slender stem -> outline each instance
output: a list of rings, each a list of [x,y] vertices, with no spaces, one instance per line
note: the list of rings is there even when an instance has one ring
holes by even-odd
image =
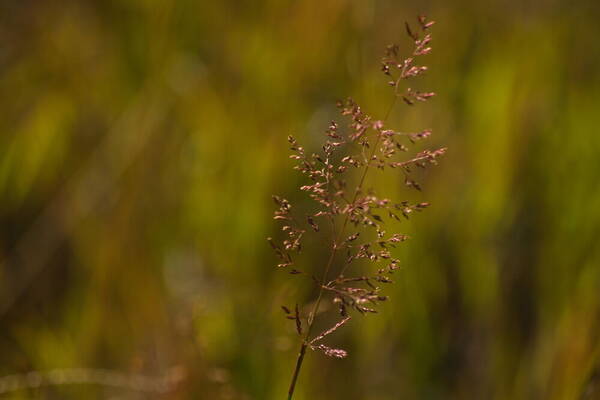
[[[293,395],[295,387],[300,370],[305,354],[307,346],[308,345],[306,341],[303,341],[301,346],[296,365],[288,393],[288,400],[292,400]]]
[[[327,277],[333,263],[338,247],[338,243],[347,225],[350,216],[346,214],[342,227],[336,236],[334,229],[333,231],[333,239],[331,252],[322,277],[320,282],[318,295],[312,310],[308,317],[306,333],[302,341],[299,352],[288,393],[288,400],[292,400],[296,384],[309,342],[310,335],[314,322],[315,317],[318,311],[323,295],[324,291],[323,287],[327,281]],[[380,140],[380,135],[378,135],[369,159],[366,164],[353,198],[352,203],[356,201],[365,181],[370,164],[371,159],[375,153]],[[397,96],[395,96],[384,118],[384,122],[387,120],[396,102]]]
[[[307,323],[307,330],[301,345],[295,369],[292,378],[288,394],[288,400],[292,399],[295,387],[303,361],[308,343],[315,316],[318,310],[322,298],[323,292],[322,286],[326,279],[329,270],[333,262],[337,248],[336,240],[334,239],[332,246],[332,250],[322,278],[322,281],[319,290],[318,296],[312,311],[309,315]]]

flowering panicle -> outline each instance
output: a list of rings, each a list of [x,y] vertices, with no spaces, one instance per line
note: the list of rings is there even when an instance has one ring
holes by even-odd
[[[289,201],[277,196],[273,197],[278,207],[273,217],[282,223],[284,238],[281,244],[268,239],[280,261],[278,266],[294,274],[309,275],[317,286],[318,296],[310,313],[303,316],[297,304],[294,311],[282,305],[287,318],[295,321],[297,333],[303,339],[289,394],[291,398],[306,349],[319,350],[330,357],[345,358],[348,352],[317,343],[350,321],[349,312],[355,311],[361,314],[376,313],[376,306],[388,298],[380,293],[383,286],[392,282],[391,275],[400,267],[400,261],[393,256],[392,249],[409,238],[405,234],[386,231],[386,221],[406,219],[429,206],[426,202],[414,203],[379,197],[374,189],[365,187],[368,171],[372,169],[384,171],[386,167],[401,172],[406,186],[418,190],[422,187],[410,176],[414,169],[435,165],[446,149],[424,150],[407,157],[411,146],[433,134],[428,128],[419,132],[402,132],[386,127],[387,114],[382,120],[372,118],[351,98],[336,104],[346,122],[342,128],[338,122],[332,121],[325,132],[325,142],[319,152],[309,154],[292,135],[288,139],[296,169],[306,177],[306,182],[299,188],[314,201],[314,209],[307,215],[295,215]],[[431,51],[431,35],[427,32],[434,22],[420,16],[418,20],[419,31],[413,30],[407,22],[406,30],[413,43],[413,49],[409,57],[401,59],[399,45],[388,46],[382,61],[382,69],[394,91],[394,100],[399,97],[410,106],[429,100],[435,93],[420,91],[402,83],[420,76],[428,70],[417,62]],[[325,225],[331,233],[329,257],[317,271],[302,271],[295,263],[295,254],[301,251],[303,238],[313,232],[320,232]],[[311,331],[321,301],[327,297],[334,303],[342,319],[331,328],[312,338]],[[374,268],[358,268],[366,262],[372,264]]]

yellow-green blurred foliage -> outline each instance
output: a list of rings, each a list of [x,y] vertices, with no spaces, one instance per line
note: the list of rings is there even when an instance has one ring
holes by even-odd
[[[231,399],[283,399],[298,349],[292,321],[285,320],[278,305],[310,301],[312,295],[306,284],[274,269],[276,259],[264,238],[275,233],[271,193],[303,201],[296,188],[302,182],[288,158],[286,136],[291,133],[310,148],[316,147],[335,111],[335,99],[351,96],[378,119],[382,117],[393,95],[378,67],[385,45],[395,41],[408,48],[403,22],[423,12],[436,21],[429,75],[419,84],[439,95],[419,108],[397,104],[389,123],[399,129],[433,128],[431,144],[450,148],[438,167],[427,170],[419,200],[432,202],[432,207],[399,228],[414,237],[395,253],[404,264],[379,315],[355,319],[331,339],[351,353],[344,361],[310,353],[299,381],[297,399],[562,399],[593,398],[600,371],[600,6],[596,0],[480,1],[263,0],[175,1],[113,0],[92,2],[24,0],[0,4],[0,375],[83,367],[160,377],[175,369],[185,376],[174,391],[150,398]],[[2,398],[149,398],[133,390],[92,385],[63,385],[11,391]],[[393,172],[382,184],[402,198],[410,194]],[[310,251],[305,259],[317,264],[325,256]]]

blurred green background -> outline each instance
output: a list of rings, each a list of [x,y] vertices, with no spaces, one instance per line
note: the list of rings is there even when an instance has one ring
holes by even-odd
[[[107,1],[23,1],[0,4],[0,375],[85,367],[153,377],[175,376],[177,383],[166,394],[93,384],[30,387],[0,394],[0,398],[21,399],[105,398],[284,399],[298,348],[292,322],[284,320],[279,304],[308,303],[314,296],[302,282],[275,270],[276,259],[264,238],[276,234],[271,193],[305,202],[296,189],[302,181],[288,158],[287,135],[291,133],[310,148],[316,148],[330,119],[336,118],[335,101],[350,95],[377,118],[382,118],[393,95],[378,67],[385,45],[394,42],[409,50],[403,23],[423,12],[436,22],[429,74],[418,85],[439,93],[433,100],[414,109],[398,104],[390,117],[390,126],[406,130],[432,127],[434,134],[428,145],[450,148],[438,167],[428,170],[418,200],[432,202],[432,207],[398,229],[414,237],[395,253],[403,264],[380,315],[355,319],[331,340],[351,353],[342,361],[310,353],[298,384],[297,399],[563,399],[600,398],[600,5],[595,1],[404,1],[331,0]],[[410,195],[393,172],[384,183],[402,198]],[[324,254],[309,253],[308,259],[320,260]]]

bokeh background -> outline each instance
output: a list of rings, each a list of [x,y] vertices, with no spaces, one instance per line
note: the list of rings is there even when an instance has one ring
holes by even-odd
[[[31,374],[0,380],[1,399],[44,398],[284,399],[298,348],[292,322],[285,320],[279,305],[310,302],[314,295],[305,283],[275,270],[276,259],[264,238],[276,234],[271,194],[280,194],[298,202],[307,201],[296,189],[302,181],[288,158],[287,135],[291,133],[310,148],[316,148],[340,98],[352,96],[372,115],[381,119],[393,95],[378,67],[385,45],[395,42],[408,49],[403,22],[423,12],[436,21],[429,73],[418,85],[439,95],[420,107],[395,106],[389,124],[400,129],[433,128],[434,134],[428,145],[450,148],[439,166],[429,170],[422,179],[423,193],[410,195],[393,173],[384,184],[403,195],[433,203],[430,209],[398,228],[414,237],[395,253],[404,265],[387,292],[392,298],[375,317],[356,318],[330,340],[351,353],[344,361],[310,353],[300,379],[296,399],[600,399],[600,6],[596,0],[483,1],[231,0],[208,1],[25,1],[1,3],[0,9],[0,375],[82,368],[108,370],[122,378],[87,379],[92,383],[43,386]],[[308,259],[320,261],[324,255],[309,250]],[[16,379],[27,388],[14,391]]]

